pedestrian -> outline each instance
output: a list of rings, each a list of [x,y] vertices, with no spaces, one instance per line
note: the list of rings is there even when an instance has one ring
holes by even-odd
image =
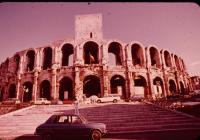
[[[75,103],[74,101],[75,114],[75,115],[79,115],[79,101],[76,99]]]

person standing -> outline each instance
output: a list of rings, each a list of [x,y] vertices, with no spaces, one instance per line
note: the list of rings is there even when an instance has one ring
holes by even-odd
[[[79,115],[79,102],[76,98],[76,101],[74,103],[75,115]]]

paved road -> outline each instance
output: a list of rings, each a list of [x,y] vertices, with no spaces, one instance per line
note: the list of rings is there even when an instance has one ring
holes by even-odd
[[[200,133],[200,120],[186,116],[182,114],[169,111],[155,107],[151,105],[147,105],[142,103],[119,103],[115,104],[109,103],[104,104],[96,105],[81,105],[80,109],[80,113],[86,117],[89,121],[105,123],[108,126],[109,134],[103,139],[108,140],[125,140],[129,139],[146,140],[160,140],[158,139],[167,140],[173,139],[180,140],[194,140]],[[38,125],[42,123],[50,116],[54,113],[63,112],[73,112],[73,105],[54,105],[46,106],[43,105],[39,106],[34,106],[26,110],[13,113],[9,115],[2,117],[0,115],[0,139],[11,139],[16,138],[20,140],[24,139],[32,139],[39,140],[40,138],[33,135],[35,129]]]

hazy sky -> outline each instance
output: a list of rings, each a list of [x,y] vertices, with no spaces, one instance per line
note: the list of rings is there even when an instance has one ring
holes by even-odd
[[[160,49],[167,49],[172,53],[174,53],[183,58],[190,75],[200,75],[200,7],[194,3],[142,3],[128,2],[118,3],[114,2],[110,3],[82,3],[78,2],[72,3],[67,2],[63,3],[53,2],[55,3],[33,3],[29,2],[23,3],[10,3],[0,3],[0,63],[6,60],[7,57],[11,57],[16,52],[33,47],[36,48],[53,41],[66,38],[74,38],[74,15],[85,14],[102,13],[103,17],[103,30],[105,39],[118,39],[128,43],[132,41],[140,41],[144,46],[155,45]]]

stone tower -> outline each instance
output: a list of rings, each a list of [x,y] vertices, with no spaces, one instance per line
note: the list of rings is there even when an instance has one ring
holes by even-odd
[[[102,14],[89,14],[85,15],[79,15],[75,16],[75,40],[76,42],[80,42],[88,39],[93,39],[102,40],[103,36],[102,27]]]

